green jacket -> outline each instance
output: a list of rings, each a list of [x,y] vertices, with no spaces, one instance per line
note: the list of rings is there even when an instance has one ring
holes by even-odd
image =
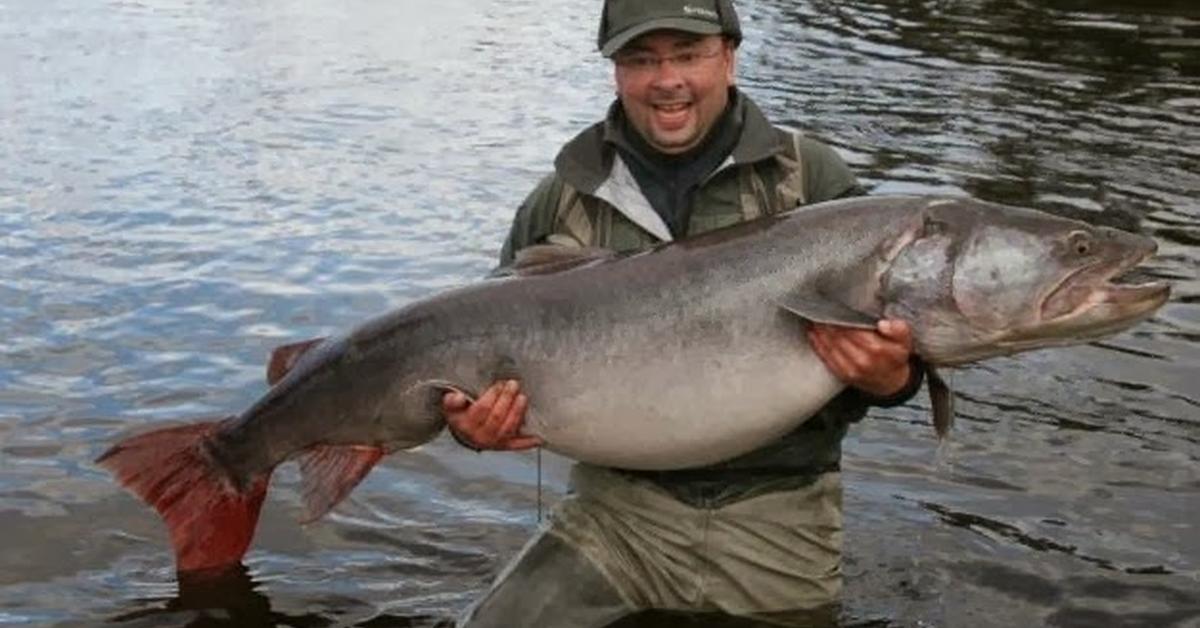
[[[555,162],[555,172],[544,178],[520,207],[501,253],[501,266],[511,264],[517,251],[532,244],[603,247],[627,253],[672,240],[667,225],[647,201],[613,143],[617,129],[615,121],[617,102],[606,119],[582,132],[562,149]],[[688,236],[804,205],[856,194],[859,189],[856,179],[841,158],[828,146],[798,133],[772,126],[749,97],[734,93],[735,120],[740,123],[741,134],[729,157],[706,178],[692,198]],[[652,480],[684,501],[698,505],[720,504],[767,491],[795,487],[812,481],[818,474],[837,468],[848,424],[863,418],[869,403],[861,394],[849,389],[791,434],[741,457],[708,467],[676,471],[627,473]]]
[[[545,177],[521,205],[501,254],[501,266],[510,264],[519,248],[538,243],[605,247],[621,252],[635,251],[672,239],[667,227],[639,189],[629,168],[611,145],[617,130],[613,119],[617,103],[606,119],[582,132],[562,149],[555,161],[555,172]],[[711,174],[694,198],[688,236],[803,205],[851,195],[858,191],[858,183],[842,159],[828,146],[799,134],[772,126],[750,98],[740,94],[735,100],[742,133],[729,158]]]

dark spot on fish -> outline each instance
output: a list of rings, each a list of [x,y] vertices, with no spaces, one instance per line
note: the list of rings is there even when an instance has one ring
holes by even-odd
[[[508,379],[521,379],[521,373],[515,360],[512,356],[502,355],[496,358],[491,364],[486,367],[481,372],[485,380],[496,381]]]
[[[702,317],[697,320],[694,323],[696,333],[705,338],[718,338],[726,334],[726,327],[723,321],[715,318],[706,318]]]

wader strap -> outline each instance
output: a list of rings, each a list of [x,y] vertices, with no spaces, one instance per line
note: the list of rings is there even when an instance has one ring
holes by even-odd
[[[754,167],[747,168],[743,167],[740,171],[739,178],[740,209],[744,220],[749,221],[771,213],[771,208],[773,204],[768,196],[767,185]]]
[[[597,198],[582,194],[569,185],[564,185],[555,213],[555,228],[553,233],[547,237],[547,243],[571,246],[594,247],[607,247],[611,236],[612,210]]]
[[[807,203],[806,186],[804,164],[800,149],[801,133],[794,131],[782,131],[786,136],[785,151],[777,156],[782,170],[785,174],[776,187],[779,200],[778,211],[786,211]]]

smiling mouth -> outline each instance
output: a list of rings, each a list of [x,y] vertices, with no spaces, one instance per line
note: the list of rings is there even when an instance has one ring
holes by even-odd
[[[655,116],[661,124],[670,127],[674,127],[683,125],[687,119],[691,109],[691,103],[663,103],[653,105]]]

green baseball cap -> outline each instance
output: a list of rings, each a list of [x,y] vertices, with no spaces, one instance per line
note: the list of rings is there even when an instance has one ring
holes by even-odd
[[[598,44],[601,54],[608,57],[637,37],[654,30],[669,29],[704,35],[724,34],[739,43],[741,39],[741,31],[739,21],[731,0],[605,0],[599,29]]]

